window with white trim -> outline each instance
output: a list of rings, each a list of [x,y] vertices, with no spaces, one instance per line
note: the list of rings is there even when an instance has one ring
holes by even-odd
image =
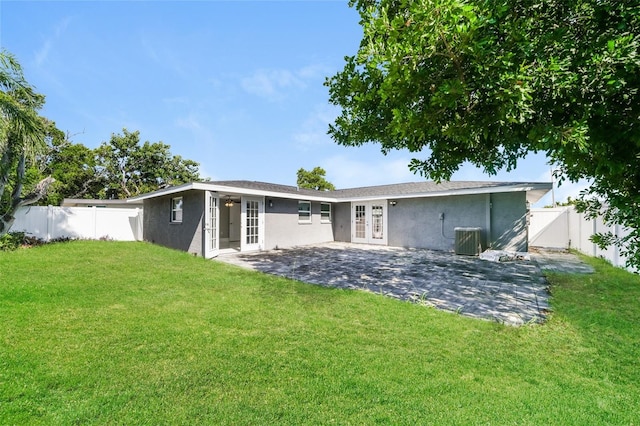
[[[321,223],[331,223],[331,204],[329,203],[321,203]]]
[[[171,199],[171,212],[170,221],[173,223],[181,223],[183,216],[183,197],[176,197]]]
[[[311,202],[309,201],[299,201],[298,206],[298,216],[299,214],[298,222],[301,223],[311,223]]]

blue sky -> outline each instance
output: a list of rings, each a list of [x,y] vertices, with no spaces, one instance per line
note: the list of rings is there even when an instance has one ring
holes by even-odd
[[[0,1],[0,45],[18,57],[28,81],[47,98],[42,114],[52,120],[76,142],[93,148],[123,129],[140,131],[142,140],[171,144],[173,153],[199,162],[201,174],[214,180],[244,179],[295,185],[297,169],[321,166],[327,171],[327,179],[340,188],[421,180],[407,169],[412,155],[404,150],[383,155],[376,144],[357,148],[337,146],[325,132],[339,111],[328,103],[328,92],[323,82],[343,67],[344,56],[356,53],[362,35],[358,13],[342,1],[13,1]],[[514,172],[488,176],[468,164],[453,176],[453,180],[550,181],[550,169],[543,155],[529,155]],[[586,185],[566,183],[554,193],[559,201],[575,195]],[[550,204],[550,194],[538,204]]]

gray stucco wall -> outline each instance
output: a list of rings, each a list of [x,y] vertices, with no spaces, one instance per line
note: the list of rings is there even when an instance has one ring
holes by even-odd
[[[424,248],[439,250],[454,250],[454,227],[479,227],[483,229],[482,239],[484,248],[524,251],[528,250],[527,239],[527,212],[525,192],[404,199],[399,199],[395,206],[388,206],[388,246]],[[298,201],[271,197],[272,208],[267,200],[265,207],[265,250],[334,241],[351,241],[351,203],[332,203],[332,223],[321,223],[320,202],[312,202],[312,220],[310,224],[298,223]],[[203,236],[204,194],[200,191],[188,191],[144,201],[144,219],[143,236],[146,241],[196,254],[203,255]],[[171,199],[178,196],[183,196],[183,221],[179,223],[170,223]],[[228,237],[228,227],[221,226],[221,238]],[[444,214],[444,221],[440,220],[440,213]],[[221,216],[226,213],[221,210]]]
[[[161,197],[144,200],[143,235],[144,240],[157,244],[199,255],[203,255],[203,248],[202,223],[204,211],[204,194],[200,191],[189,191]],[[170,223],[171,203],[171,198],[183,196],[183,219],[181,223]]]
[[[486,229],[487,196],[483,194],[478,195],[453,196],[426,198],[404,199],[397,200],[397,205],[388,207],[389,236],[388,241],[389,246],[424,248],[439,250],[454,250],[455,227],[479,227]],[[439,219],[442,212],[444,216],[444,221]],[[482,235],[483,241],[486,241],[486,236]]]
[[[351,203],[338,203],[333,205],[334,211],[334,240],[342,242],[351,242]]]
[[[320,208],[320,202],[311,202],[312,223],[298,223],[298,201],[289,199],[269,198],[274,206],[270,207],[268,200],[265,209],[265,249],[282,248],[333,241],[334,206],[332,204],[332,223],[321,223]]]
[[[439,250],[454,250],[456,227],[482,227],[483,250],[489,247],[499,250],[527,251],[527,227],[526,192],[506,193],[454,196],[397,200],[396,206],[388,206],[389,237],[388,246],[394,246],[424,248]],[[440,213],[444,213],[444,221],[440,220]]]
[[[503,193],[491,194],[491,232],[492,248],[501,250],[520,251],[526,252],[528,249],[528,234],[527,217],[526,192],[515,192],[513,193]]]

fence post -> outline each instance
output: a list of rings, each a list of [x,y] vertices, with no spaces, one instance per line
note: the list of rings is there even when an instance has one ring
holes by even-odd
[[[46,240],[48,243],[51,239],[51,235],[53,231],[54,222],[53,213],[53,206],[48,204],[47,208],[46,223],[47,223],[46,236]]]
[[[94,240],[98,239],[97,234],[97,208],[96,206],[92,206],[92,217],[93,225],[92,223],[93,234],[93,238]]]
[[[569,207],[566,207],[563,213],[566,219],[566,232],[567,240],[566,238],[567,244],[567,249],[570,250],[571,248],[571,242],[570,221],[570,216]]]
[[[620,258],[619,247],[615,244],[613,245],[614,249],[614,257],[613,262],[614,266],[620,266],[620,261],[619,256]],[[614,233],[615,236],[618,237],[620,231],[619,226],[618,224],[615,224],[613,229]]]
[[[582,247],[582,216],[581,214],[576,212],[577,218],[578,227],[577,242],[577,247],[579,251],[584,252],[583,248]]]
[[[135,236],[135,240],[137,241],[141,241],[142,239],[142,225],[143,227],[142,217],[141,217],[143,213],[142,209],[136,208],[136,219]]]
[[[597,217],[593,219],[592,234],[593,235],[595,235],[597,232]],[[597,245],[594,243],[592,243],[592,252],[593,257],[597,257]]]

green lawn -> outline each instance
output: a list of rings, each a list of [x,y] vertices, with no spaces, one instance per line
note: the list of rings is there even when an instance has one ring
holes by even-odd
[[[10,424],[340,424],[640,424],[640,278],[611,267],[596,258],[587,260],[597,269],[594,275],[556,275],[552,277],[552,304],[555,310],[547,324],[517,328],[472,319],[363,292],[324,288],[260,274],[148,244],[81,241],[0,253],[0,424]]]

